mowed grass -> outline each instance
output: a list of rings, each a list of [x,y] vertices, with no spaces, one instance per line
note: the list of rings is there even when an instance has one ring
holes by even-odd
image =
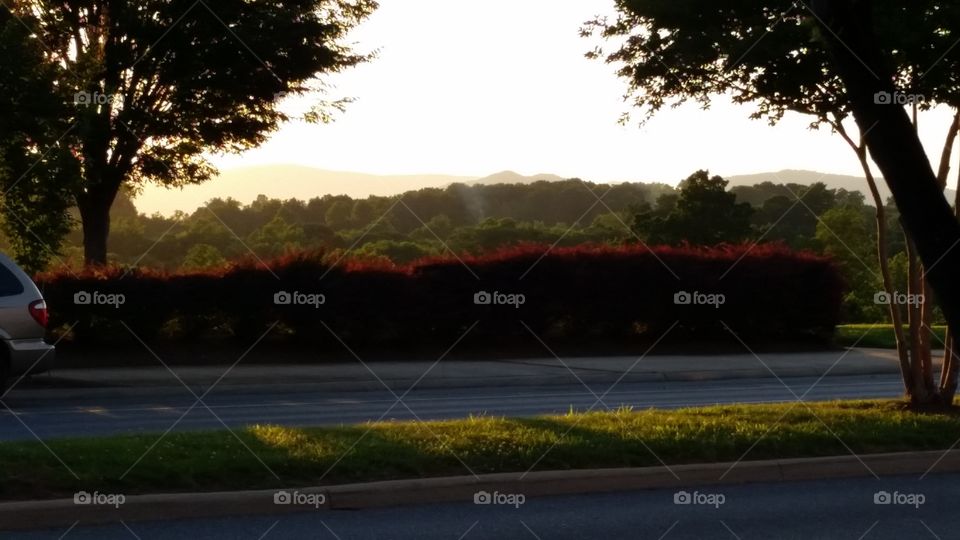
[[[838,345],[847,346],[895,349],[895,339],[893,325],[851,324],[853,325],[841,325],[837,327],[835,339]],[[934,336],[933,349],[942,349],[946,331],[946,326],[933,326]],[[904,325],[904,332],[908,333],[908,327]]]
[[[772,405],[722,406],[676,410],[621,411],[518,419],[484,417],[424,423],[394,422],[323,428],[256,426],[229,432],[170,433],[157,443],[160,434],[51,440],[46,442],[7,442],[0,444],[0,499],[9,500],[67,497],[80,490],[130,494],[150,492],[207,491],[324,485],[363,481],[534,470],[654,466],[663,461],[669,464],[735,461],[746,453],[745,460],[873,453],[894,451],[948,449],[960,435],[960,412],[922,414],[905,410],[903,403],[888,401],[861,401]]]

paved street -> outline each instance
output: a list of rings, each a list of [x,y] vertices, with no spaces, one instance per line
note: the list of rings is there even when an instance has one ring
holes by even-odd
[[[404,391],[347,391],[288,389],[283,385],[265,385],[261,387],[217,387],[203,399],[213,412],[199,404],[184,416],[196,400],[185,388],[149,389],[103,393],[101,389],[39,390],[15,390],[3,400],[10,410],[0,409],[0,440],[19,440],[77,435],[84,436],[118,433],[163,432],[183,416],[175,428],[179,430],[222,429],[221,419],[232,428],[261,422],[294,426],[353,423],[380,419],[437,419],[463,417],[472,414],[507,416],[525,416],[597,408],[626,406],[665,408],[735,402],[747,403],[791,401],[805,394],[808,400],[897,397],[901,390],[899,378],[893,375],[863,375],[859,376],[828,376],[818,382],[818,377],[796,377],[782,379],[790,390],[775,378],[722,380],[695,382],[673,382],[619,383],[597,405],[597,398],[607,391],[613,383],[589,383],[593,393],[581,384],[568,385],[414,389],[402,400],[411,410],[395,401]]]
[[[59,539],[62,535],[71,540],[187,538],[201,540],[250,538],[303,539],[443,539],[447,540],[518,539],[747,539],[938,539],[955,538],[960,524],[960,513],[955,511],[956,491],[960,475],[932,475],[922,480],[915,477],[872,478],[689,488],[690,499],[715,504],[675,504],[676,490],[655,490],[627,493],[552,497],[527,500],[522,506],[475,505],[470,502],[354,511],[323,511],[292,515],[124,524],[102,527],[84,527],[2,536],[27,540]],[[894,503],[875,504],[876,498]]]

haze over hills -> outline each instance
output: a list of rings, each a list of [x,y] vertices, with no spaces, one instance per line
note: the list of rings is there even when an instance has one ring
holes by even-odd
[[[848,191],[858,191],[864,194],[866,203],[872,206],[873,200],[865,177],[831,174],[800,170],[784,170],[782,171],[725,177],[730,183],[729,187],[744,186],[751,186],[765,182],[771,182],[775,184],[783,184],[792,183],[804,185],[811,185],[818,182],[822,182],[830,189],[844,189]],[[882,176],[877,176],[878,190],[883,201],[887,201],[892,195]],[[956,193],[953,189],[946,190],[948,200],[953,202]]]
[[[542,180],[549,181],[564,180],[561,176],[546,174],[527,176],[511,171],[505,171],[485,177],[428,174],[418,175],[379,175],[340,171],[333,171],[297,165],[271,165],[246,167],[224,171],[216,178],[203,184],[188,186],[182,189],[169,189],[148,185],[136,199],[137,209],[148,214],[158,212],[168,216],[177,211],[192,212],[210,199],[231,197],[245,204],[249,204],[261,194],[267,194],[270,198],[307,200],[325,195],[345,195],[355,198],[365,198],[369,196],[390,196],[413,190],[435,187],[444,187],[453,183],[481,184],[486,185],[506,183],[527,184]]]
[[[206,183],[173,190],[148,185],[136,199],[137,208],[143,213],[171,215],[178,210],[191,213],[210,199],[231,197],[247,205],[263,193],[271,198],[307,200],[329,194],[363,198],[373,195],[388,196],[425,188],[441,188],[453,183],[489,185],[510,183],[529,184],[538,181],[559,181],[566,178],[555,174],[541,174],[527,176],[511,171],[505,171],[484,177],[444,175],[378,175],[350,172],[332,171],[296,165],[272,165],[247,167],[224,171],[220,176]],[[868,203],[872,204],[865,179],[861,177],[840,175],[798,170],[783,171],[726,177],[731,187],[757,184],[761,182],[811,184],[822,181],[829,188],[863,192]],[[881,179],[880,190],[885,201],[891,194]],[[949,190],[951,201],[954,192]]]

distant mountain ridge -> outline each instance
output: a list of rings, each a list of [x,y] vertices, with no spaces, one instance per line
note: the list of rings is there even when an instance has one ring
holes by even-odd
[[[372,195],[389,196],[426,188],[442,188],[453,183],[464,183],[470,185],[529,184],[539,181],[560,181],[566,178],[555,174],[539,174],[527,176],[509,170],[482,177],[434,174],[412,175],[379,175],[350,172],[332,171],[297,165],[271,165],[246,167],[223,171],[220,176],[206,183],[170,190],[156,186],[146,186],[136,200],[137,209],[148,214],[156,212],[171,216],[175,211],[193,212],[211,199],[231,197],[247,205],[263,193],[271,198],[308,200],[326,195],[344,195],[354,198],[365,198]],[[793,183],[805,185],[822,182],[832,189],[843,189],[864,193],[868,204],[873,204],[865,178],[800,170],[781,171],[725,177],[732,187],[749,186],[767,181],[775,183]],[[878,178],[880,192],[885,201],[891,193],[882,179]],[[947,190],[952,202],[955,191]]]
[[[783,171],[725,177],[730,182],[729,187],[746,186],[751,186],[769,181],[775,184],[785,184],[792,183],[804,185],[811,185],[818,182],[824,183],[830,189],[844,189],[848,191],[858,191],[864,194],[866,203],[872,206],[874,202],[865,177],[832,174],[801,170],[781,170]],[[877,175],[878,192],[885,203],[892,195],[883,177]],[[946,189],[948,200],[952,203],[955,196],[955,190]]]

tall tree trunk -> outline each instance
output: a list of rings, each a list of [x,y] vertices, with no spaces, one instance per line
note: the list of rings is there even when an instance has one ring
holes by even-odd
[[[899,106],[882,103],[874,97],[881,92],[895,93],[893,71],[873,31],[869,3],[849,0],[813,0],[810,6],[824,28],[820,34],[833,58],[833,66],[846,85],[849,101],[858,125],[863,133],[871,155],[885,177],[900,211],[905,228],[914,243],[917,253],[927,269],[930,284],[937,295],[949,325],[960,329],[960,282],[955,277],[960,274],[960,249],[954,249],[960,242],[960,224],[943,195],[926,154],[905,110]]]
[[[84,258],[86,267],[102,266],[107,264],[107,245],[110,229],[110,210],[118,189],[105,189],[101,187],[97,189],[91,189],[76,195],[76,200],[81,217],[83,234]]]

